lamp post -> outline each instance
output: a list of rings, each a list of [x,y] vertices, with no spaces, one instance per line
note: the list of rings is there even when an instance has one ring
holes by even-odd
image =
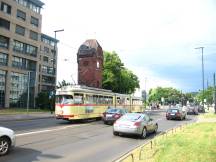
[[[59,30],[56,30],[54,31],[55,35],[55,41],[54,48],[54,52],[56,56],[56,57],[55,57],[53,55],[53,73],[54,75],[55,63],[56,61],[56,72],[55,70],[56,76],[54,84],[54,90],[55,90],[57,78],[57,55],[56,48],[57,50],[57,45],[56,34],[57,32],[61,32],[65,30],[63,29]],[[55,60],[54,62],[54,58],[55,58],[56,58]]]
[[[214,105],[215,115],[216,113],[216,91],[215,78],[215,74],[214,72],[213,78],[214,82],[213,80],[214,84]]]
[[[29,114],[29,105],[30,91],[30,76],[31,72],[29,70],[27,73],[28,80],[27,78],[27,114]]]
[[[51,115],[53,112],[52,107],[55,107],[55,95],[54,97],[56,85],[57,79],[57,51],[56,53],[57,47],[57,43],[58,41],[56,39],[56,34],[57,32],[61,32],[65,30],[63,29],[59,30],[56,30],[54,31],[55,35],[54,51],[53,60],[53,75],[55,75],[54,84],[53,91],[50,93],[52,94],[50,98],[51,99],[51,103],[50,107]],[[55,61],[56,63],[56,69],[54,72],[55,66]]]
[[[202,106],[204,112],[204,65],[203,52],[204,47],[198,47],[194,49],[201,49],[202,54],[201,52],[202,56],[202,94],[203,92],[202,104],[203,108]]]

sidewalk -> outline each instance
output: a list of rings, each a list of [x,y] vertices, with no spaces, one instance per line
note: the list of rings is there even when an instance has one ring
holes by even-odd
[[[37,112],[39,113],[19,114],[0,114],[0,124],[1,122],[14,121],[18,121],[29,120],[44,119],[49,118],[53,118],[55,117],[54,113],[52,114],[49,112]]]

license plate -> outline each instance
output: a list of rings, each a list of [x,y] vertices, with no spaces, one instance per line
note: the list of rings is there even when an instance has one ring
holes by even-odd
[[[173,113],[171,113],[171,115],[176,115]]]
[[[119,127],[124,128],[129,128],[129,126],[127,125],[119,125]]]
[[[111,114],[107,114],[106,117],[112,117],[112,115]]]

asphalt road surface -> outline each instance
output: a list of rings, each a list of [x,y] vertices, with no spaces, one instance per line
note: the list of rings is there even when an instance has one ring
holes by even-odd
[[[113,136],[112,131],[112,125],[104,125],[102,121],[91,121],[69,122],[60,120],[50,119],[38,119],[40,120],[16,121],[8,122],[1,123],[1,126],[5,126],[15,130],[17,138],[16,146],[8,155],[0,157],[0,161],[5,162],[77,162],[111,162],[132,149],[144,143],[149,139],[154,138],[154,133],[143,140],[135,136]],[[175,127],[184,123],[194,122],[196,120],[197,116],[190,115],[186,120],[180,121],[170,120],[166,120],[164,111],[154,111],[148,112],[152,117],[153,119],[158,121],[159,128],[157,134],[165,131],[171,128]]]

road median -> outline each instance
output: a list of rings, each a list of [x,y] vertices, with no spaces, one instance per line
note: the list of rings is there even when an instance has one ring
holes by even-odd
[[[187,162],[200,161],[216,161],[216,143],[211,141],[215,141],[216,135],[216,115],[208,114],[204,114],[199,117],[203,120],[198,120],[199,122],[184,125],[169,130],[156,136],[155,138],[140,146],[127,153],[114,162],[157,162],[162,161],[171,162],[175,161],[176,162],[189,161]]]

